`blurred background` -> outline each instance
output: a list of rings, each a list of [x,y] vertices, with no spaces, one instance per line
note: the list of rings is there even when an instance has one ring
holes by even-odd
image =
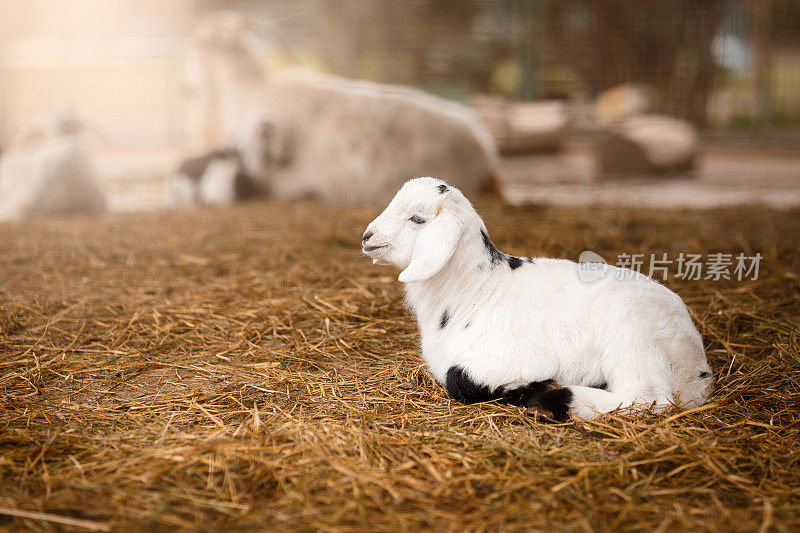
[[[164,178],[186,154],[186,102],[180,85],[187,36],[203,17],[219,8],[257,14],[273,21],[282,39],[302,64],[314,70],[343,76],[411,86],[475,107],[504,155],[501,177],[507,199],[514,203],[539,202],[588,204],[597,201],[703,206],[754,200],[781,206],[800,205],[800,0],[623,1],[535,0],[305,0],[214,1],[208,0],[11,0],[0,3],[0,150],[12,144],[14,137],[42,112],[69,104],[92,126],[89,139],[95,164],[113,210],[150,209],[164,206]],[[677,137],[688,135],[692,162],[669,170],[692,170],[691,179],[622,182],[597,179],[604,167],[613,175],[619,148],[603,146],[604,133],[625,118],[646,112],[673,119]],[[550,107],[525,107],[529,103],[546,102]]]

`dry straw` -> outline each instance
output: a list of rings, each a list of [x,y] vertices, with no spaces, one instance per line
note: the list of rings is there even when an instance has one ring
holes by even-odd
[[[309,531],[453,530],[648,530],[791,531],[800,528],[800,387],[798,214],[745,209],[697,213],[539,208],[511,209],[487,199],[478,203],[496,243],[510,253],[575,257],[586,248],[613,259],[618,253],[759,252],[764,256],[758,281],[690,281],[669,283],[686,301],[704,337],[719,386],[708,405],[692,411],[637,417],[611,415],[595,421],[548,425],[512,406],[455,404],[429,379],[419,358],[415,323],[404,311],[395,273],[377,268],[358,253],[359,236],[374,212],[300,203],[265,203],[181,214],[141,214],[0,224],[0,527],[45,529],[279,529]]]

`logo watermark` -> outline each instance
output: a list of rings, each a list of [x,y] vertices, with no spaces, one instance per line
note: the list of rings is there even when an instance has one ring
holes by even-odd
[[[760,253],[750,256],[740,253],[736,255],[728,253],[688,254],[683,253],[670,257],[667,253],[635,254],[622,253],[617,256],[615,265],[609,265],[601,255],[587,250],[580,254],[577,265],[579,278],[584,282],[590,283],[611,275],[615,280],[622,281],[631,280],[644,275],[659,281],[667,281],[671,274],[677,280],[709,280],[714,281],[734,279],[738,281],[757,280],[762,257]]]

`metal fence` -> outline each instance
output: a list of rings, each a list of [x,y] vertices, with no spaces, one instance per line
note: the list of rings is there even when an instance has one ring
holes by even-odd
[[[457,99],[475,92],[501,93],[519,99],[551,97],[590,101],[602,91],[621,83],[645,83],[658,93],[660,110],[687,119],[704,128],[724,131],[800,130],[800,1],[796,0],[598,0],[415,0],[400,2],[392,0],[313,0],[293,3],[253,1],[236,3],[240,7],[273,16],[291,41],[306,55],[335,73],[381,81],[412,84]],[[200,8],[230,6],[230,2],[200,1]]]

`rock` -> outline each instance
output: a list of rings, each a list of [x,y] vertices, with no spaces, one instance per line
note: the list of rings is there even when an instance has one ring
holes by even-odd
[[[608,178],[661,175],[672,175],[685,174],[694,168],[699,148],[699,137],[695,128],[688,122],[670,117],[657,115],[643,115],[626,119],[604,130],[595,146],[598,169],[598,177]]]
[[[565,103],[559,100],[550,100],[534,102],[510,102],[499,97],[485,96],[471,98],[470,103],[486,126],[492,136],[501,153],[516,153],[557,152],[562,150],[564,144],[568,122],[568,116]]]

